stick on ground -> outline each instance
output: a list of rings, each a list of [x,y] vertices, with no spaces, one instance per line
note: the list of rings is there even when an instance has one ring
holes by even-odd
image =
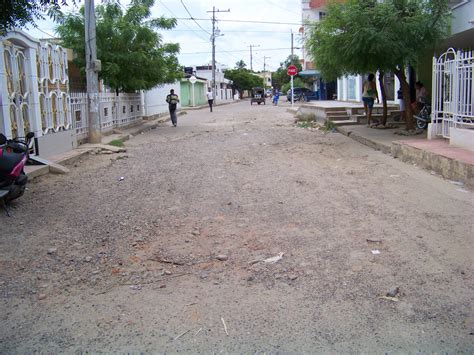
[[[183,336],[192,330],[190,329],[182,333],[173,339],[176,340]]]
[[[223,318],[221,316],[221,320],[223,324],[224,328],[226,334],[229,335],[229,333],[228,333],[226,324]]]

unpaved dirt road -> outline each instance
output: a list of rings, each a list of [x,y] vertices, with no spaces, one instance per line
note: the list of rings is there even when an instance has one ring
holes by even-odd
[[[90,156],[72,167],[69,175],[44,177],[31,183],[25,196],[13,205],[13,219],[0,214],[0,353],[116,352],[177,353],[217,353],[426,352],[472,353],[474,336],[472,265],[474,204],[473,193],[436,176],[361,145],[340,134],[297,128],[284,107],[250,105],[248,101],[216,108],[212,114],[203,109],[180,117],[177,129],[166,124],[126,142],[127,154]],[[261,261],[282,254],[282,259],[273,263]],[[398,286],[393,298],[379,298]]]

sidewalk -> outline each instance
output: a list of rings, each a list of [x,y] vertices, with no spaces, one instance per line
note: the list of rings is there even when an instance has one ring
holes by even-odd
[[[370,128],[365,125],[352,125],[350,126],[340,126],[335,128],[341,133],[357,141],[374,149],[379,150],[403,161],[413,163],[426,169],[433,171],[447,179],[460,182],[474,189],[474,152],[466,149],[450,146],[446,140],[442,139],[426,140],[426,133],[414,136],[398,136],[393,133],[401,129],[376,129]]]

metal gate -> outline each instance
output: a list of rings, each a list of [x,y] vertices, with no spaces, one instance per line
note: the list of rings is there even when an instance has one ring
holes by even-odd
[[[450,129],[453,127],[467,129],[474,129],[474,107],[473,103],[474,83],[473,77],[474,69],[474,55],[473,51],[461,52],[451,48],[438,58],[433,58],[432,118],[435,135],[450,139]]]

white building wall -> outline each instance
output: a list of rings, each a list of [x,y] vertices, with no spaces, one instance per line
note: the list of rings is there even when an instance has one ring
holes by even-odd
[[[170,92],[173,88],[175,92],[180,98],[181,94],[180,86],[179,82],[172,84],[167,84],[160,86],[158,86],[150,90],[144,92],[143,96],[144,96],[143,104],[144,110],[144,116],[147,117],[164,114],[168,113],[168,103],[166,103],[166,97]],[[178,108],[182,105],[178,104]]]
[[[459,4],[452,7],[453,20],[451,26],[451,31],[452,35],[466,31],[474,28],[474,0],[462,0]]]

